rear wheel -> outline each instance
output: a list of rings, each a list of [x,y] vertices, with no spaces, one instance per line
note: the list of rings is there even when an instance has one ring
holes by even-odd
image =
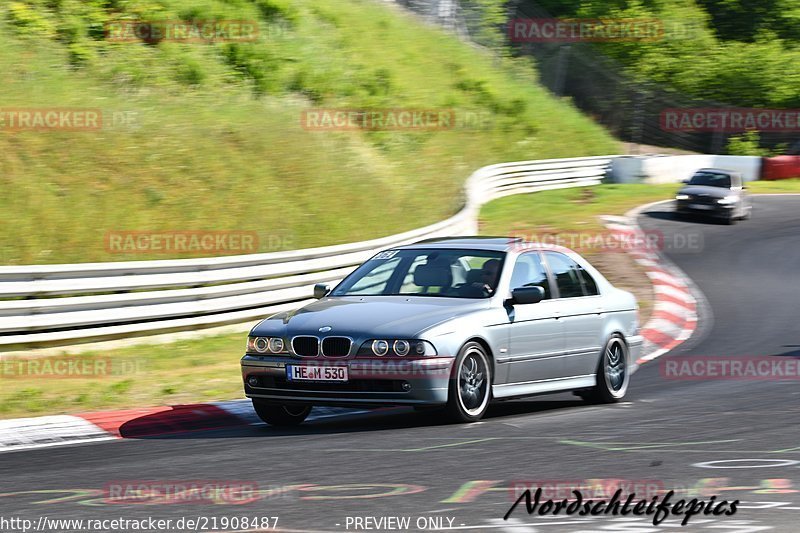
[[[492,381],[490,361],[486,351],[480,343],[470,342],[463,346],[455,360],[454,373],[450,380],[448,399],[446,410],[449,419],[458,422],[473,422],[482,418],[488,408],[491,395],[491,387]]]
[[[253,406],[256,413],[262,421],[274,426],[293,426],[301,424],[311,412],[313,406],[301,404],[282,404],[256,399],[252,399]]]
[[[578,393],[584,400],[594,403],[612,403],[617,402],[625,396],[629,381],[628,360],[628,349],[621,335],[615,334],[607,342],[600,359],[596,375],[596,384],[594,388]]]

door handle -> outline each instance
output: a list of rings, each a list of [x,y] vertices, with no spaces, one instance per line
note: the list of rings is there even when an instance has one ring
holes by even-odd
[[[597,307],[595,310],[595,312],[599,315],[604,313],[604,308],[600,307]]]

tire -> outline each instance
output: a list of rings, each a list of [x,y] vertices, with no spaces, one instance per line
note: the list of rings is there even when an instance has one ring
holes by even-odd
[[[589,403],[614,403],[620,401],[626,394],[630,378],[628,366],[629,350],[622,337],[615,333],[608,340],[601,355],[596,374],[596,386],[588,391],[581,391],[576,393]]]
[[[491,399],[492,368],[489,356],[483,346],[476,342],[468,342],[461,348],[454,364],[453,375],[450,380],[447,406],[445,412],[449,421],[464,423],[474,422],[480,420],[487,410]]]
[[[312,410],[312,406],[309,405],[297,404],[290,405],[270,402],[253,398],[253,406],[256,413],[261,420],[270,425],[282,427],[299,425],[305,420]]]

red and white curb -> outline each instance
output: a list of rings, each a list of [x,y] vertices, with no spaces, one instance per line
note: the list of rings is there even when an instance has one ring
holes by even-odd
[[[236,428],[264,424],[254,412],[250,399],[236,400],[208,403],[87,413],[75,415],[60,415],[18,419],[0,420],[0,453],[15,451],[128,438],[144,438],[189,432]],[[316,420],[346,414],[354,414],[366,412],[362,410],[326,407],[315,407],[307,420]]]
[[[606,227],[623,242],[635,242],[643,245],[630,247],[625,249],[645,271],[653,286],[654,296],[653,311],[647,323],[642,326],[641,333],[644,339],[640,357],[635,362],[639,366],[653,360],[670,351],[690,338],[697,328],[698,322],[698,299],[702,296],[685,273],[651,246],[646,244],[649,240],[636,222],[636,218],[641,211],[653,204],[635,208],[623,217],[610,216],[604,217]]]

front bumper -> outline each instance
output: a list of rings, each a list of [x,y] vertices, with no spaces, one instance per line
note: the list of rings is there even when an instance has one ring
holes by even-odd
[[[450,357],[433,357],[401,359],[334,359],[324,360],[300,359],[292,357],[278,357],[245,355],[241,361],[242,374],[246,396],[288,403],[311,403],[315,405],[361,406],[368,405],[441,405],[447,402],[450,377],[454,359]],[[348,382],[338,382],[288,381],[286,365],[335,366],[345,366],[348,370]],[[249,381],[256,381],[254,386]]]
[[[676,200],[676,211],[683,214],[698,214],[721,218],[731,218],[737,205],[735,204],[719,204],[714,201],[713,203],[694,200]]]

